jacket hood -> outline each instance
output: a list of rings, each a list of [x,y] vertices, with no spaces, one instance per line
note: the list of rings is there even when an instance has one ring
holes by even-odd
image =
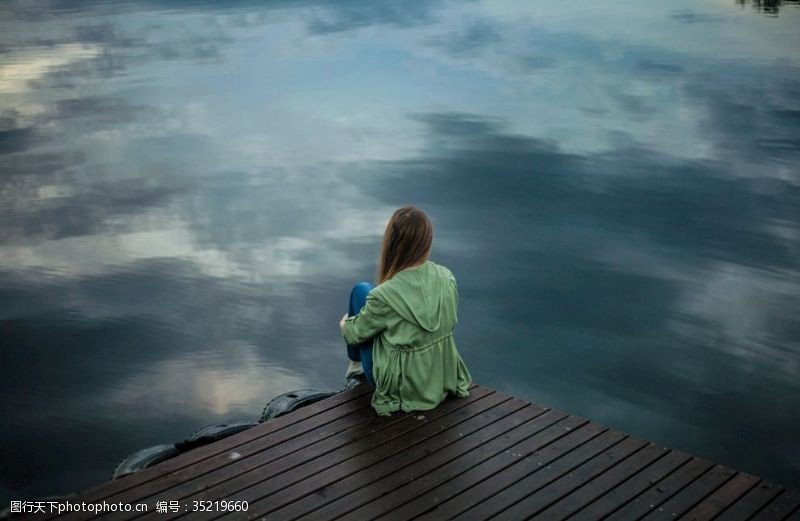
[[[430,332],[440,329],[445,304],[452,290],[450,280],[452,276],[447,269],[427,260],[423,265],[401,271],[389,280],[376,288],[378,296],[391,307],[404,319]]]

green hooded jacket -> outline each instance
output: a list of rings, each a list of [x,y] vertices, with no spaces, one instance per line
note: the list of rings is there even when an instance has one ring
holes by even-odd
[[[342,332],[346,343],[351,345],[361,343],[373,338],[373,374],[376,385],[371,404],[379,415],[388,415],[396,411],[430,410],[440,404],[449,393],[462,398],[468,396],[471,376],[456,348],[453,333],[457,320],[458,293],[455,278],[450,270],[431,261],[427,261],[421,265],[403,270],[387,281],[373,288],[367,296],[366,303],[358,315],[346,319]]]

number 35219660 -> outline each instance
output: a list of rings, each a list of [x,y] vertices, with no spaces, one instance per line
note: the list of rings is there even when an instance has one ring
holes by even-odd
[[[203,512],[203,511],[224,512],[228,512],[247,511],[249,506],[247,501],[228,501],[224,500],[212,501],[192,501],[192,511]]]

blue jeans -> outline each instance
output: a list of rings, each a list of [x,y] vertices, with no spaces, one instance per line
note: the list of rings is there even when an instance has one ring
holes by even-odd
[[[355,345],[347,345],[348,358],[353,361],[360,361],[367,381],[370,386],[374,388],[375,384],[372,372],[372,358],[373,340],[371,339],[363,343]],[[367,296],[373,285],[367,282],[360,282],[354,286],[350,295],[348,316],[356,316],[365,305]]]

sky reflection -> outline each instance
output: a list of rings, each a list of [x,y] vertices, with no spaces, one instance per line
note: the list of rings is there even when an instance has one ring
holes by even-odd
[[[0,434],[0,495],[4,501],[78,490],[107,478],[117,461],[143,446],[176,441],[213,420],[254,419],[274,394],[308,386],[339,389],[346,363],[336,325],[352,282],[372,279],[382,227],[395,207],[412,202],[429,212],[436,227],[434,259],[454,269],[461,293],[458,346],[478,382],[798,487],[800,339],[800,214],[800,65],[797,2],[677,1],[661,7],[638,2],[549,4],[430,1],[345,2],[69,2],[6,2],[0,10],[0,204],[0,365],[6,386],[0,410],[14,427]]]

